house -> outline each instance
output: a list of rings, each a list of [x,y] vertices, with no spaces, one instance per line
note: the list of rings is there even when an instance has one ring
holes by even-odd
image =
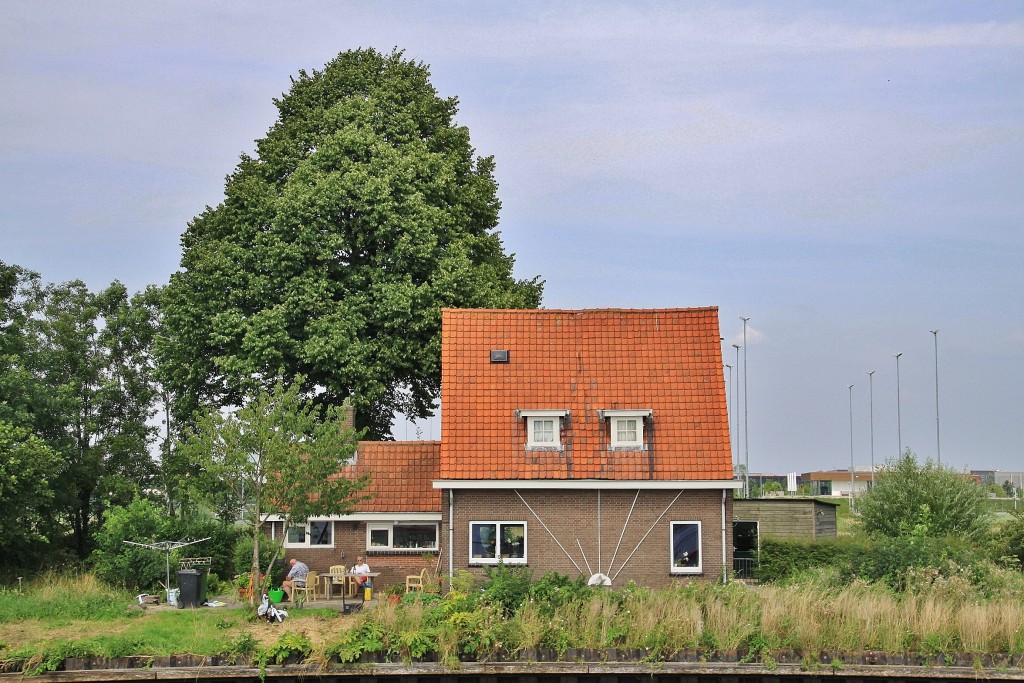
[[[817,496],[849,497],[852,491],[854,496],[860,495],[868,491],[872,484],[873,476],[870,467],[854,467],[852,478],[850,469],[809,472],[800,474],[800,483],[809,485],[811,496]]]
[[[357,556],[364,555],[374,571],[381,571],[380,584],[402,583],[407,575],[419,573],[424,567],[437,569],[440,549],[441,495],[431,486],[439,471],[440,443],[436,441],[384,442],[359,442],[353,462],[341,474],[355,478],[368,474],[370,483],[363,493],[370,497],[356,504],[353,512],[343,515],[327,515],[311,519],[302,524],[292,524],[286,534],[280,517],[272,517],[265,530],[271,538],[283,540],[283,553],[304,561],[312,570],[323,571],[334,565],[352,566]]]
[[[499,563],[529,566],[537,576],[549,571],[590,578],[593,583],[624,585],[629,579],[653,587],[692,577],[719,578],[731,565],[732,491],[741,484],[733,479],[717,308],[653,310],[443,310],[441,470],[433,486],[444,493],[445,527],[452,529],[442,564],[448,572],[465,568],[476,572]]]
[[[464,569],[479,574],[498,564],[529,567],[536,577],[552,570],[603,585],[622,586],[631,580],[653,587],[696,578],[716,580],[732,568],[733,491],[743,485],[733,478],[717,308],[648,310],[501,310],[447,309],[442,312],[441,442],[361,443],[350,474],[370,473],[374,498],[357,506],[354,514],[315,520],[289,533],[285,551],[316,568],[349,562],[363,552],[383,583],[399,582],[428,563],[445,576]]]

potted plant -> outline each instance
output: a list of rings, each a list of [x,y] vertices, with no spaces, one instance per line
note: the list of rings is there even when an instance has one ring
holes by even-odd
[[[397,604],[400,602],[402,595],[406,592],[403,584],[395,583],[390,585],[384,590],[384,594],[387,596],[387,600],[392,604]]]

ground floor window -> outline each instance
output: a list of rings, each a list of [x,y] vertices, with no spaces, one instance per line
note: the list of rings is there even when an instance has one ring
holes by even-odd
[[[697,521],[677,521],[671,523],[671,573],[698,573],[702,572],[701,541],[701,523]]]
[[[499,563],[526,564],[526,522],[489,522],[481,521],[470,523],[470,564],[495,564]]]
[[[367,523],[367,549],[380,551],[385,550],[437,550],[438,546],[437,538],[438,534],[437,524],[431,523],[399,523]]]
[[[333,522],[329,520],[311,520],[305,524],[293,524],[288,527],[285,542],[285,547],[333,547]]]

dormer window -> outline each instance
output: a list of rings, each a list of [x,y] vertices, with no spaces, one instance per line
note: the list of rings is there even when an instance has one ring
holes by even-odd
[[[636,410],[608,410],[600,411],[602,418],[608,420],[610,436],[610,444],[612,448],[643,448],[646,442],[645,428],[647,420],[651,418],[653,412],[649,409],[638,409]]]
[[[526,421],[526,432],[527,436],[526,449],[560,450],[562,446],[562,432],[564,427],[563,423],[568,414],[568,410],[519,410],[516,415]]]

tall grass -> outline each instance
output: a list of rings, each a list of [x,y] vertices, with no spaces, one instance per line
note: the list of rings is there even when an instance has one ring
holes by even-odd
[[[500,603],[487,601],[486,594],[453,592],[443,599],[423,597],[395,606],[385,603],[344,621],[352,627],[336,633],[325,624],[310,623],[313,610],[298,611],[282,625],[262,627],[284,636],[318,628],[332,634],[309,655],[325,661],[332,653],[354,662],[361,653],[381,653],[396,661],[433,657],[450,664],[462,659],[485,660],[496,655],[543,647],[564,653],[571,648],[636,650],[649,661],[670,658],[678,651],[695,649],[707,655],[729,650],[748,651],[750,657],[768,658],[776,650],[791,648],[812,659],[822,652],[872,650],[928,654],[962,652],[1024,654],[1024,575],[993,568],[992,579],[982,589],[969,580],[968,571],[941,576],[921,573],[909,577],[905,592],[882,583],[840,582],[834,572],[809,572],[786,584],[760,586],[693,584],[658,590],[630,586],[616,591],[584,588],[563,601],[530,599],[509,614]],[[239,650],[240,637],[253,627],[251,611],[175,610],[148,614],[144,620],[128,616],[135,597],[112,589],[86,575],[67,577],[53,575],[31,583],[23,594],[12,591],[0,593],[0,616],[5,630],[33,628],[41,636],[4,652],[6,659],[31,658],[51,667],[67,656],[109,656],[225,653]]]
[[[82,619],[103,620],[126,616],[126,607],[132,604],[134,596],[127,591],[110,587],[90,574],[69,574],[45,573],[25,584],[22,591],[12,590],[0,591],[0,623],[24,621],[30,619],[57,619],[61,620]]]

